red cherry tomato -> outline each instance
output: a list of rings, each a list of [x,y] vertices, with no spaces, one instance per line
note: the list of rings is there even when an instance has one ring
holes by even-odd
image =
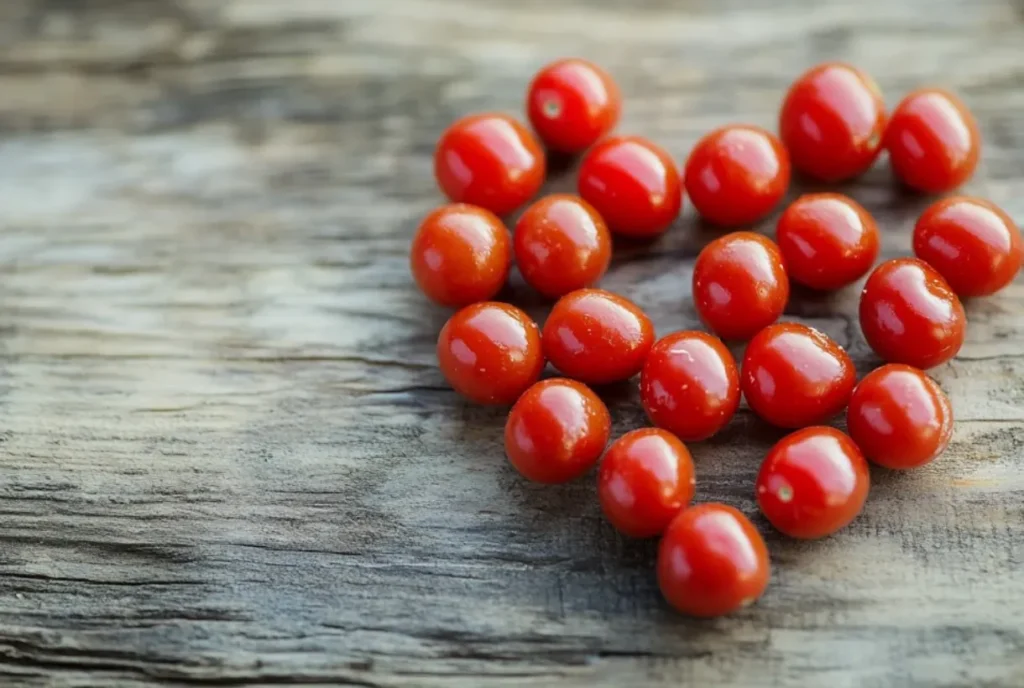
[[[510,462],[527,479],[544,483],[563,483],[580,476],[597,462],[609,438],[611,423],[610,414],[601,399],[584,385],[571,380],[556,378],[538,382],[524,392],[510,412],[505,428],[505,449]]]
[[[964,343],[966,318],[962,304],[939,273],[919,259],[901,258],[887,261],[879,265],[867,280],[861,295],[859,310],[860,325],[867,341],[876,353],[886,361],[904,363],[923,369],[935,367],[954,357]]]
[[[657,565],[659,587],[669,604],[685,614],[701,617],[713,617],[728,614],[752,603],[763,594],[770,576],[770,566],[767,548],[761,536],[747,517],[733,507],[715,503],[708,503],[685,509],[669,525],[660,543]]]
[[[503,405],[512,403],[531,385],[538,380],[544,364],[540,336],[536,324],[521,310],[508,304],[493,302],[481,302],[466,307],[454,314],[442,328],[437,345],[437,355],[441,372],[454,389],[464,396],[478,403]]]
[[[776,237],[790,279],[805,286],[820,290],[834,290],[845,286],[866,275],[879,254],[879,233],[875,221],[865,209],[853,200],[843,195],[830,193],[817,193],[801,196],[784,211],[778,223]]]
[[[707,326],[724,339],[746,340],[776,320],[782,314],[789,297],[789,284],[780,250],[769,238],[750,232],[735,232],[712,241],[699,254],[695,264],[692,284],[694,303],[699,316]]]
[[[579,194],[598,210],[613,232],[635,238],[652,238],[663,233],[679,214],[682,206],[682,189],[678,172],[672,159],[663,149],[644,138],[619,136],[606,139],[593,147],[584,158],[580,168],[578,186]]]
[[[698,141],[686,163],[684,176],[686,192],[701,216],[713,224],[729,227],[755,223],[770,213],[783,197],[789,185],[791,172],[788,153],[777,138],[760,127],[733,125],[714,130]]]
[[[833,62],[816,66],[797,79],[787,94],[780,113],[780,135],[791,157],[793,167],[810,176],[828,182],[844,181],[860,175],[870,167],[880,153],[886,122],[885,104],[877,85],[868,74],[850,65]]]
[[[517,223],[514,234],[514,247],[517,266],[527,282],[543,295],[552,298],[560,297],[574,290],[591,286],[599,280],[606,270],[610,261],[612,248],[610,235],[604,221],[594,208],[577,196],[558,194],[542,198],[528,208]]]
[[[613,443],[600,464],[598,476],[598,495],[604,513],[613,526],[626,535],[639,538],[653,537],[662,533],[671,521],[692,499],[695,488],[694,469],[690,453],[682,442],[667,431],[655,428],[644,428],[627,433]]]
[[[437,145],[434,158],[434,173],[440,188],[452,201],[469,203],[483,207],[499,215],[505,215],[516,209],[536,194],[545,179],[545,158],[540,145],[530,131],[513,118],[501,114],[488,113],[468,116],[458,120],[444,132]]]
[[[940,89],[920,89],[906,96],[893,112],[884,137],[884,145],[888,151],[894,173],[908,186],[927,193],[939,193],[951,190],[966,182],[974,173],[980,156],[981,141],[976,121],[964,103],[956,95]]]
[[[920,370],[904,364],[889,364],[878,368],[864,377],[854,390],[847,413],[848,428],[850,435],[870,461],[891,469],[910,469],[929,463],[944,451],[951,439],[953,428],[953,413],[949,399],[937,384]]]
[[[537,73],[529,87],[527,97],[527,111],[531,124],[549,149],[569,154],[581,153],[613,128],[619,119],[621,108],[621,96],[618,88],[608,73],[594,63],[581,59],[576,58],[556,61],[546,66]]]
[[[734,415],[740,401],[739,375],[732,355],[720,340],[703,332],[685,331],[668,335],[657,342],[651,349],[642,370],[640,389],[642,404],[652,423],[669,431],[686,441],[700,441],[712,436],[724,427]]]
[[[965,197],[954,197],[940,200],[927,209],[918,220],[913,235],[914,254],[937,270],[960,297],[984,296],[997,292],[1011,282],[1019,270],[1024,256],[1024,246],[1019,229],[1008,215],[994,204],[981,199]]]
[[[817,539],[833,534],[847,525],[860,513],[868,495],[870,480],[868,465],[859,449],[847,435],[831,427],[816,426],[799,430],[785,437],[770,450],[762,465],[756,481],[755,492],[759,508],[776,529],[792,538]]]
[[[596,289],[583,289],[567,294],[555,304],[543,328],[543,346],[545,354],[553,365],[566,376],[594,385],[605,384],[627,379],[639,372],[654,341],[654,328],[646,314],[631,301],[607,291]]]
[[[837,343],[819,331],[798,323],[779,323],[766,328],[751,340],[746,350],[742,366],[741,383],[743,393],[752,410],[769,423],[783,428],[796,428],[820,424],[840,413],[847,404],[856,381],[856,373],[850,357]]]

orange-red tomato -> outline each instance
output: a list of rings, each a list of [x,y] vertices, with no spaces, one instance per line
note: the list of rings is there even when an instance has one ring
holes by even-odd
[[[549,149],[574,155],[583,151],[612,129],[618,121],[621,110],[621,96],[617,86],[609,74],[596,64],[579,58],[557,60],[537,72],[528,89],[526,109],[532,126]]]

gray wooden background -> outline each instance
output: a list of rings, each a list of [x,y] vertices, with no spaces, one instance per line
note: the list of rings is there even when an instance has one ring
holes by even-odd
[[[601,519],[591,477],[560,488],[526,484],[506,465],[501,446],[502,411],[467,405],[448,389],[435,367],[433,341],[448,312],[427,304],[410,283],[405,252],[418,218],[441,201],[431,176],[432,143],[454,117],[484,108],[518,112],[532,71],[556,56],[579,55],[599,60],[618,78],[627,99],[621,130],[649,135],[682,159],[702,131],[735,120],[773,127],[784,88],[804,68],[830,57],[852,61],[877,76],[890,105],[915,85],[955,88],[975,111],[986,139],[982,168],[967,190],[990,198],[1024,221],[1024,3],[1016,0],[767,0],[4,0],[0,5],[0,682],[4,686],[278,685],[445,686],[1024,686],[1024,277],[995,298],[968,303],[968,340],[957,359],[933,372],[953,401],[958,423],[950,450],[932,466],[906,475],[878,471],[863,515],[839,536],[813,543],[786,541],[756,515],[751,486],[763,452],[781,435],[742,410],[721,436],[694,446],[700,500],[724,500],[754,516],[770,543],[774,581],[760,603],[731,618],[697,623],[674,614],[661,602],[653,576],[654,543],[622,539]],[[693,257],[715,232],[687,211],[653,247],[620,246],[604,285],[635,300],[651,314],[660,334],[697,325],[688,287]],[[847,191],[877,215],[888,257],[909,253],[909,228],[927,200],[903,194],[881,164]],[[849,348],[862,374],[877,363],[856,326],[856,287],[825,298],[797,292],[786,316],[821,328]],[[618,434],[644,424],[632,384],[607,393]],[[517,280],[507,295],[542,319],[546,306]],[[572,171],[552,179],[549,189],[573,189]]]

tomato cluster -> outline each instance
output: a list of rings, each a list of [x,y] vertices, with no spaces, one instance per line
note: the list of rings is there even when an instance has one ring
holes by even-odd
[[[656,574],[668,603],[695,616],[718,616],[751,604],[765,591],[771,571],[766,543],[746,515],[722,503],[691,505],[696,489],[693,459],[686,444],[706,440],[728,425],[744,397],[753,413],[772,425],[793,430],[767,452],[752,493],[766,520],[786,536],[805,539],[828,537],[855,519],[868,499],[870,462],[894,470],[926,465],[944,451],[953,433],[953,414],[947,395],[923,371],[953,359],[965,340],[966,318],[960,298],[990,295],[1012,282],[1024,259],[1024,243],[1011,217],[989,201],[962,196],[938,200],[920,216],[913,233],[913,254],[876,264],[881,244],[877,223],[862,205],[839,193],[801,195],[780,213],[774,240],[754,231],[735,231],[708,243],[696,258],[692,278],[692,303],[709,332],[677,331],[659,338],[644,309],[622,296],[597,288],[611,261],[613,235],[651,241],[669,229],[680,214],[685,194],[706,222],[723,227],[749,226],[771,215],[788,193],[792,171],[828,183],[862,175],[885,150],[895,175],[910,188],[929,193],[949,191],[970,178],[978,163],[981,138],[971,113],[955,95],[934,88],[914,91],[890,115],[872,77],[849,64],[816,65],[794,82],[782,104],[777,135],[750,124],[724,126],[699,139],[681,169],[667,150],[641,136],[612,134],[622,111],[620,91],[609,74],[589,61],[568,58],[542,68],[529,85],[525,107],[533,132],[511,116],[489,113],[461,118],[442,134],[435,152],[435,176],[451,202],[426,216],[413,240],[410,262],[413,277],[430,300],[459,309],[442,328],[436,349],[441,372],[456,391],[480,404],[512,405],[505,427],[505,450],[512,466],[528,480],[553,484],[576,479],[598,464],[597,492],[603,513],[615,528],[631,537],[661,537]],[[801,323],[779,321],[789,303],[791,282],[819,292],[841,289],[867,276],[858,309],[864,339],[885,363],[858,381],[850,355],[830,337]],[[641,406],[654,427],[628,431],[609,445],[613,418],[593,387],[622,382],[638,375]],[[511,237],[501,218],[536,197],[546,177],[545,150],[581,155],[577,195],[555,194],[536,199],[519,217]],[[555,302],[542,328],[516,306],[492,301],[504,286],[514,263],[529,286]],[[739,364],[723,340],[749,341]],[[564,376],[539,381],[546,362]],[[827,426],[846,410],[846,432]]]

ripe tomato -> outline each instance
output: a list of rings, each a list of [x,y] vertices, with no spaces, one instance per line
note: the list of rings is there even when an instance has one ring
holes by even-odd
[[[454,314],[441,330],[437,346],[437,355],[441,372],[455,390],[472,401],[485,404],[510,405],[531,385],[538,380],[544,364],[540,335],[536,324],[520,309],[505,303],[481,302],[466,307]]]
[[[699,254],[694,267],[692,287],[695,307],[702,321],[717,334],[725,339],[746,340],[776,320],[782,314],[789,297],[789,283],[780,250],[769,238],[750,232],[735,232],[712,241]]]
[[[539,71],[528,88],[526,109],[532,126],[549,149],[569,154],[581,153],[613,128],[619,119],[621,108],[621,97],[618,87],[607,72],[594,63],[578,58],[560,60],[549,64]]]
[[[517,223],[514,234],[514,248],[517,266],[527,283],[549,298],[557,298],[574,290],[591,286],[597,282],[605,272],[610,261],[612,247],[610,235],[604,221],[594,208],[579,197],[560,194],[543,197],[528,208]]]
[[[803,539],[817,539],[833,534],[847,525],[860,513],[868,495],[870,480],[868,465],[859,449],[847,435],[831,427],[817,426],[796,431],[779,441],[766,456],[756,480],[755,493],[760,509],[776,529],[791,537]]]
[[[879,265],[867,280],[861,295],[859,310],[860,325],[867,341],[877,354],[886,361],[904,363],[923,369],[932,368],[954,357],[964,343],[966,318],[962,304],[939,273],[919,259],[901,258],[887,261]]]
[[[819,331],[798,323],[780,323],[765,328],[749,342],[742,365],[741,382],[743,393],[752,410],[769,423],[783,428],[797,428],[823,423],[843,410],[847,404],[856,381],[856,373],[850,357],[837,343]]]
[[[545,158],[540,145],[530,131],[513,118],[501,114],[487,113],[468,116],[458,120],[443,133],[437,145],[434,157],[434,173],[440,188],[451,200],[480,206],[500,215],[508,214],[534,196],[540,188],[545,178]]]
[[[685,509],[670,523],[660,543],[657,565],[659,587],[669,604],[685,614],[701,617],[712,617],[724,615],[751,604],[763,594],[770,576],[769,555],[763,539],[748,518],[734,508],[723,504],[707,503]]]
[[[616,529],[630,537],[645,538],[661,534],[679,511],[687,506],[694,494],[695,482],[693,463],[689,452],[683,443],[669,432],[655,428],[644,428],[624,434],[610,446],[599,467],[597,492],[604,514]]]
[[[793,166],[807,175],[828,182],[844,181],[860,175],[870,167],[880,152],[887,119],[884,101],[876,83],[869,75],[853,66],[834,61],[816,66],[799,77],[790,88],[781,109],[780,118],[780,135],[791,157]]]
[[[834,290],[845,286],[866,275],[879,254],[879,233],[875,221],[863,207],[848,197],[831,193],[816,193],[801,196],[786,209],[778,222],[776,237],[790,280],[805,286],[820,290]]]
[[[949,399],[937,384],[920,370],[904,364],[889,364],[878,368],[864,377],[854,390],[847,413],[848,428],[850,435],[870,461],[891,469],[910,469],[929,463],[944,451],[951,439],[953,428],[953,414]]]
[[[512,408],[507,420],[504,433],[506,453],[510,462],[527,479],[544,483],[563,483],[580,476],[596,463],[604,449],[609,437],[611,424],[610,414],[601,399],[584,385],[571,380],[556,378],[538,382],[525,391]]]
[[[734,415],[740,402],[740,389],[739,376],[735,362],[730,352],[720,340],[703,332],[686,331],[669,334],[653,345],[643,367],[640,385],[641,401],[647,415],[653,424],[666,429],[686,441],[700,441],[712,436],[724,427]]]

